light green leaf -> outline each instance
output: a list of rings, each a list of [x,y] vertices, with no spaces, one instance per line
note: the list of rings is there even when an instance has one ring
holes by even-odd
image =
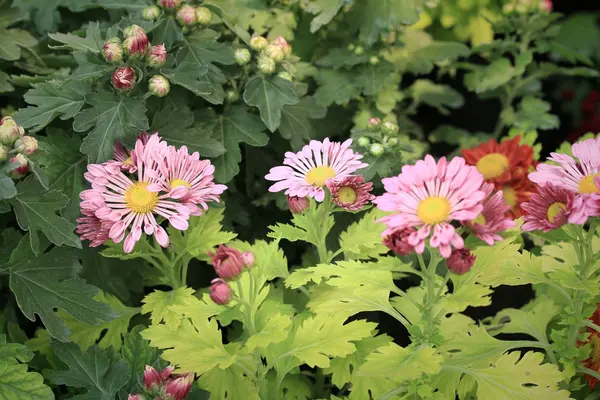
[[[280,126],[282,110],[284,106],[297,104],[299,100],[291,82],[278,77],[269,77],[257,75],[250,79],[246,85],[243,96],[244,100],[248,105],[257,107],[260,112],[261,118],[272,133]]]
[[[202,374],[198,381],[201,388],[211,392],[211,399],[230,399],[261,400],[256,383],[247,375],[250,371],[254,372],[256,368],[256,363],[252,362],[250,354],[242,354],[246,359],[237,358],[235,362],[226,368],[214,368]]]
[[[514,117],[513,125],[518,129],[524,131],[528,131],[538,129],[546,130],[558,128],[560,125],[560,121],[557,116],[550,114],[551,109],[551,105],[545,101],[532,96],[525,96],[521,101]]]
[[[381,235],[387,226],[376,222],[379,218],[383,217],[384,213],[378,209],[373,209],[367,213],[358,221],[348,227],[347,230],[340,234],[340,246],[344,253],[345,259],[367,259],[387,252],[389,249],[383,244]]]
[[[355,22],[360,28],[359,39],[363,42],[370,46],[376,41],[383,32],[393,29],[401,24],[410,25],[418,21],[420,11],[423,5],[421,0],[370,0],[369,2],[356,4],[353,10],[352,16]]]
[[[427,79],[420,79],[415,81],[409,90],[414,102],[412,106],[414,110],[421,104],[426,104],[437,109],[442,115],[448,115],[450,112],[448,108],[456,109],[462,107],[464,103],[463,97],[460,93],[449,86],[437,84]]]
[[[310,24],[310,30],[313,34],[323,26],[329,23],[338,13],[341,8],[345,3],[344,0],[317,0],[312,2],[308,3],[306,10],[307,11],[315,15]]]
[[[551,320],[555,318],[560,310],[560,307],[547,297],[538,297],[521,309],[517,309],[507,308],[502,310],[493,318],[492,323],[499,325],[498,329],[493,331],[494,335],[502,333],[525,333],[543,342],[547,341],[547,327]]]
[[[269,344],[281,342],[286,339],[292,323],[290,316],[277,313],[270,313],[262,312],[260,307],[256,315],[256,332],[248,338],[245,345],[248,349],[251,352],[258,348],[266,348]]]
[[[142,309],[143,314],[151,313],[150,319],[154,325],[164,322],[165,326],[170,329],[177,329],[181,322],[181,314],[170,310],[170,306],[185,305],[187,298],[193,297],[194,290],[186,287],[183,287],[167,292],[156,290],[145,297],[142,301],[143,304]]]
[[[291,241],[301,240],[319,246],[322,240],[320,235],[321,231],[326,233],[330,231],[334,224],[334,217],[330,214],[323,220],[323,214],[319,207],[317,207],[316,202],[311,202],[310,206],[302,214],[294,214],[292,220],[293,226],[288,224],[278,224],[274,226],[269,226],[270,231],[266,236],[276,239],[285,239]]]
[[[74,120],[73,129],[78,132],[85,132],[93,128],[82,142],[81,151],[88,155],[89,162],[102,162],[112,158],[115,140],[126,141],[135,137],[141,132],[149,129],[148,121],[145,114],[146,110],[144,103],[130,97],[121,96],[117,97],[107,92],[101,92],[86,94],[85,99],[92,107],[77,113]]]
[[[465,75],[465,83],[469,89],[479,94],[485,92],[493,90],[509,82],[515,75],[515,69],[507,58],[499,58],[491,63],[490,65],[483,67],[479,67]]]
[[[96,53],[100,53],[103,48],[104,42],[102,38],[98,22],[91,22],[86,29],[86,37],[81,37],[73,34],[53,33],[49,33],[48,36],[52,39],[63,44],[63,46],[50,46],[50,48],[57,49],[69,49],[75,51],[80,51]]]

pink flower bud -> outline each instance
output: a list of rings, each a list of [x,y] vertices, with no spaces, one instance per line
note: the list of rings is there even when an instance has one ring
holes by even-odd
[[[250,47],[254,50],[259,51],[265,49],[269,44],[268,40],[265,38],[261,36],[255,36],[251,38],[250,43]]]
[[[145,33],[145,31],[138,25],[134,24],[127,27],[123,30],[123,33],[126,38],[128,37],[135,36],[141,33]],[[114,38],[109,40],[109,41],[113,41],[116,43],[120,43],[119,39],[118,38]]]
[[[18,126],[18,130],[19,130],[20,137],[23,137],[25,135],[25,131],[23,127],[22,126]]]
[[[285,56],[287,56],[291,54],[292,48],[286,40],[286,39],[281,36],[278,36],[273,42],[274,44],[279,46],[282,50]]]
[[[174,9],[178,8],[181,4],[182,0],[160,0],[160,6],[166,9]]]
[[[144,370],[143,379],[146,389],[151,390],[157,387],[162,384],[163,380],[160,373],[153,367],[149,365],[146,365]]]
[[[242,272],[244,265],[244,261],[240,252],[233,248],[223,245],[219,245],[217,248],[215,253],[208,253],[212,260],[212,264],[218,276],[223,279],[232,279],[238,276]]]
[[[25,155],[30,155],[36,152],[38,148],[38,141],[34,137],[28,136],[23,136],[16,140],[13,147],[18,153],[22,153]]]
[[[156,75],[151,77],[148,83],[149,88],[149,92],[153,95],[159,97],[163,97],[169,93],[170,89],[170,84],[168,80],[164,76],[160,75]]]
[[[171,381],[168,382],[166,386],[165,392],[169,399],[176,400],[184,400],[191,388],[193,383],[194,377],[195,376],[191,373],[179,376]]]
[[[146,59],[148,66],[155,68],[160,67],[164,65],[167,59],[167,52],[164,44],[160,44],[151,47]]]
[[[257,62],[257,66],[260,72],[264,74],[270,74],[274,73],[276,69],[276,65],[275,60],[263,54],[261,54],[258,58]]]
[[[224,305],[228,303],[230,299],[231,294],[231,290],[228,284],[223,279],[217,278],[211,281],[210,293],[210,297],[216,304],[220,305]]]
[[[285,57],[285,55],[283,50],[279,45],[273,44],[269,44],[264,50],[264,54],[269,57],[278,62],[282,61]]]
[[[379,118],[373,117],[368,120],[368,128],[373,131],[377,129],[381,123],[381,121]]]
[[[476,259],[475,255],[471,253],[470,249],[454,249],[451,254],[446,261],[448,269],[453,272],[457,274],[461,275],[469,271],[473,265]]]
[[[242,257],[244,264],[247,268],[251,268],[253,265],[255,261],[255,257],[253,253],[249,251],[247,251],[242,253]]]
[[[146,397],[142,395],[138,394],[129,394],[128,396],[128,400],[146,400]]]
[[[551,12],[553,8],[553,5],[552,0],[541,0],[540,5],[540,9],[541,7],[542,11]]]
[[[8,123],[4,123],[0,128],[0,143],[8,146],[12,146],[15,141],[21,137],[20,133],[19,128],[16,124]]]
[[[17,154],[17,155],[11,158],[9,162],[12,164],[16,164],[18,165],[14,170],[10,171],[10,176],[14,178],[19,178],[27,174],[29,170],[28,165],[28,161],[25,156],[21,154]]]
[[[208,8],[204,7],[196,7],[195,11],[196,15],[196,20],[199,24],[203,25],[207,25],[211,23],[212,19],[213,18],[212,13]]]
[[[129,90],[133,88],[135,84],[135,72],[133,68],[129,67],[121,67],[116,69],[113,73],[112,78],[112,84],[114,88],[121,90]]]
[[[8,159],[9,149],[8,147],[4,145],[0,145],[0,162],[3,162],[7,160]]]
[[[411,233],[415,232],[414,229],[408,228],[400,228],[393,231],[383,240],[383,244],[395,253],[401,256],[406,256],[414,251],[414,246],[409,244],[408,239]]]
[[[17,124],[12,117],[8,116],[4,117],[0,120],[0,126],[17,126]]]
[[[141,58],[146,55],[148,50],[149,42],[148,38],[145,32],[141,28],[137,30],[131,35],[126,38],[122,45],[122,47],[126,55],[136,58]]]
[[[287,197],[287,201],[288,207],[291,212],[295,214],[302,213],[309,205],[309,201],[306,197],[288,196]]]
[[[114,43],[105,43],[103,47],[103,53],[104,59],[108,62],[114,63],[118,63],[122,60],[123,56],[123,50],[120,44]]]
[[[176,17],[179,23],[184,26],[188,26],[193,25],[197,22],[196,15],[196,10],[193,6],[189,5],[184,5],[177,11]]]
[[[151,6],[143,9],[142,14],[142,16],[145,20],[152,21],[156,20],[160,15],[160,11],[161,12],[159,8],[155,6]]]
[[[167,381],[171,376],[172,372],[173,372],[174,368],[173,366],[169,365],[160,372],[161,378],[163,381]]]

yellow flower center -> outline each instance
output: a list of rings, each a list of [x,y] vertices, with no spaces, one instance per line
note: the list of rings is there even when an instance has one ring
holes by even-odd
[[[186,186],[186,187],[190,188],[191,186],[187,181],[179,179],[175,179],[171,181],[170,186],[171,184],[171,189],[182,186]]]
[[[127,207],[135,213],[142,214],[150,212],[155,208],[159,201],[158,194],[147,190],[148,183],[144,182],[137,182],[125,192],[125,198],[127,205]]]
[[[556,202],[552,204],[551,204],[547,211],[547,215],[549,223],[553,223],[560,212],[562,210],[566,211],[566,206],[564,203],[560,202]]]
[[[593,333],[592,334],[589,340],[591,345],[591,352],[590,357],[594,364],[596,364],[600,363],[600,337]]]
[[[357,195],[354,189],[350,187],[342,187],[338,192],[338,198],[341,203],[352,203],[356,200],[357,196]]]
[[[594,182],[594,178],[597,176],[600,176],[600,172],[595,174],[591,175],[585,177],[580,180],[578,189],[580,193],[585,194],[597,193],[600,192],[596,186]]]
[[[476,165],[477,170],[483,175],[486,180],[496,178],[500,176],[504,173],[509,169],[509,162],[508,158],[504,155],[500,153],[491,153],[486,155],[479,160]]]
[[[503,187],[502,192],[503,192],[503,196],[506,204],[512,207],[516,206],[518,202],[517,194],[515,190],[513,188],[509,187]]]
[[[131,158],[132,157],[128,157],[123,163],[123,165],[128,166],[134,166],[133,162]]]
[[[485,217],[481,214],[479,214],[473,221],[473,223],[478,224],[484,226],[485,226],[486,222]]]
[[[417,216],[426,224],[435,224],[447,220],[451,210],[451,206],[447,199],[440,197],[429,197],[422,201],[417,208]]]
[[[325,166],[319,166],[310,170],[306,176],[306,182],[311,185],[318,186],[320,187],[324,185],[327,180],[335,177],[335,171],[331,167]]]

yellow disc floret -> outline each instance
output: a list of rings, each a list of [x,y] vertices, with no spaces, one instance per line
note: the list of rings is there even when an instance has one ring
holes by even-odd
[[[311,185],[320,187],[324,186],[324,185],[327,180],[335,177],[335,171],[331,167],[325,166],[319,166],[313,168],[307,173],[306,178],[306,182]]]
[[[127,207],[135,213],[142,214],[150,212],[157,206],[159,200],[158,198],[158,194],[147,190],[148,183],[144,182],[137,182],[125,192],[125,198]]]
[[[342,203],[352,203],[356,200],[357,196],[356,192],[353,188],[349,187],[346,186],[339,189],[338,193],[337,193],[339,201]]]
[[[547,215],[549,223],[554,223],[556,218],[560,212],[561,210],[566,211],[566,208],[567,209],[565,204],[561,202],[556,202],[552,204],[551,204],[547,211]]]
[[[504,155],[500,153],[491,153],[486,155],[479,160],[476,165],[477,170],[483,175],[486,180],[496,178],[500,176],[506,172],[510,167],[509,163],[509,159]]]
[[[584,194],[598,193],[600,191],[596,186],[594,182],[594,178],[597,176],[600,176],[600,174],[594,174],[585,177],[580,180],[578,189],[579,193]]]
[[[182,186],[186,186],[186,187],[190,188],[191,186],[187,181],[179,179],[175,179],[170,182],[171,188],[171,189]]]
[[[449,216],[451,210],[451,206],[448,200],[442,197],[430,197],[422,200],[417,209],[417,216],[426,224],[436,224],[445,221]]]

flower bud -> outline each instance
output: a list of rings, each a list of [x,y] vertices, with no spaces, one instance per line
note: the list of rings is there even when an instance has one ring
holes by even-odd
[[[379,58],[375,56],[371,56],[369,59],[369,62],[371,65],[375,65],[379,63]]]
[[[358,145],[361,147],[369,147],[370,143],[370,139],[368,137],[364,136],[358,139]]]
[[[381,123],[381,121],[379,118],[373,117],[368,120],[368,129],[371,131],[377,131]]]
[[[116,37],[113,37],[106,40],[105,44],[109,44],[112,43],[120,45],[122,42],[120,38]]]
[[[166,386],[165,391],[167,398],[174,400],[184,400],[191,388],[193,383],[194,377],[195,376],[191,373],[179,376],[173,380],[168,382]]]
[[[120,44],[110,42],[106,42],[103,47],[103,53],[104,59],[108,62],[114,63],[118,63],[122,60],[123,56],[123,50]]]
[[[188,26],[194,25],[197,21],[196,14],[196,10],[193,6],[189,5],[183,5],[177,12],[176,17],[178,21],[181,25]]]
[[[384,154],[384,148],[381,144],[377,143],[372,143],[369,149],[370,154],[371,154],[376,157],[378,157]]]
[[[251,59],[251,54],[249,50],[245,48],[238,48],[240,49],[236,49],[234,53],[234,57],[238,65],[244,65],[248,63]]]
[[[476,259],[475,255],[471,253],[470,249],[454,249],[451,254],[446,261],[448,269],[453,272],[457,274],[461,275],[469,271],[473,265]]]
[[[394,137],[390,138],[389,138],[386,143],[387,145],[392,147],[397,145],[398,143],[398,139]]]
[[[277,62],[281,62],[285,57],[285,55],[282,49],[279,45],[273,44],[269,44],[264,50],[266,56],[270,57],[271,58]]]
[[[167,78],[161,75],[153,75],[149,80],[148,84],[149,88],[149,92],[153,95],[159,97],[163,97],[169,93],[170,89],[170,84]]]
[[[196,7],[195,11],[196,17],[197,22],[202,25],[207,25],[211,23],[213,18],[212,13],[208,8],[204,7]]]
[[[265,55],[260,55],[258,58],[257,64],[259,71],[263,73],[264,74],[270,74],[274,73],[276,69],[276,65],[275,60]]]
[[[171,376],[172,372],[173,372],[174,368],[173,366],[169,365],[160,372],[161,377],[163,381],[167,381]]]
[[[146,400],[146,397],[140,394],[129,394],[128,396],[128,400]]]
[[[8,159],[9,149],[8,147],[4,145],[0,145],[0,162],[3,162],[7,160]]]
[[[20,137],[23,137],[25,134],[25,129],[21,126],[19,126],[17,127],[19,131]]]
[[[0,126],[0,144],[6,145],[11,147],[15,141],[20,138],[20,134],[19,127],[12,123],[6,123]]]
[[[162,384],[163,380],[160,373],[153,367],[149,365],[146,365],[144,370],[143,377],[143,381],[145,386],[147,390],[152,390],[156,388]]]
[[[34,137],[28,136],[23,136],[16,140],[14,143],[13,149],[17,152],[26,155],[30,155],[36,152],[38,148],[38,141]]]
[[[307,198],[305,197],[291,196],[287,196],[287,202],[289,210],[293,213],[296,214],[302,213],[309,206],[309,202]]]
[[[398,255],[402,256],[406,256],[414,251],[414,246],[410,245],[408,241],[409,236],[416,230],[409,228],[396,228],[383,240],[383,244],[391,250]]]
[[[235,90],[228,90],[226,93],[226,97],[229,102],[234,102],[238,100],[240,96],[239,97],[239,92]]]
[[[12,164],[17,164],[17,167],[9,173],[12,178],[20,178],[24,176],[29,171],[27,158],[23,154],[18,154],[11,158],[9,162]]]
[[[129,90],[133,88],[135,84],[135,71],[130,67],[121,67],[116,69],[113,73],[112,78],[112,84],[115,89],[124,90]]]
[[[392,122],[387,121],[382,124],[382,132],[385,134],[397,134],[399,130],[399,129],[398,125]]]
[[[286,40],[286,39],[281,36],[278,36],[273,42],[273,44],[277,45],[281,48],[283,52],[286,57],[291,54],[292,50],[292,48]]]
[[[350,43],[349,45],[348,43],[347,49],[350,51],[355,51],[353,50],[357,47],[354,44]]]
[[[242,253],[242,257],[244,264],[247,268],[251,268],[253,265],[255,261],[255,256],[252,252],[248,251]]]
[[[540,0],[540,7],[541,11],[550,12],[552,11],[553,7],[553,5],[552,0]]]
[[[145,33],[145,31],[138,25],[134,24],[127,27],[123,30],[123,33],[126,38],[129,37],[135,36],[141,33]],[[120,42],[115,42],[118,43]]]
[[[178,8],[181,4],[182,0],[160,0],[159,3],[161,6],[162,7],[166,9],[174,9]]]
[[[290,73],[286,71],[282,71],[277,74],[277,76],[283,79],[291,82],[293,79],[292,75]]]
[[[151,47],[149,52],[146,58],[146,62],[149,67],[157,68],[163,66],[167,59],[167,52],[164,44],[160,44]]]
[[[216,304],[221,305],[225,305],[229,302],[231,294],[231,290],[228,284],[223,279],[217,278],[211,281],[210,293],[210,297]]]
[[[355,47],[354,52],[356,55],[360,55],[364,54],[364,47],[363,47],[359,45]]]
[[[212,259],[212,264],[218,276],[223,279],[232,279],[238,276],[242,272],[244,264],[241,253],[236,249],[223,245],[219,245],[217,248],[215,253],[208,252]]]
[[[133,35],[126,38],[122,45],[125,54],[135,58],[143,58],[146,54],[148,50],[149,43],[148,38],[146,34],[143,30],[139,30]]]
[[[151,6],[143,9],[142,14],[143,19],[150,21],[155,21],[160,15],[160,9],[156,6]]]
[[[259,51],[265,49],[269,44],[268,40],[265,38],[261,36],[255,36],[251,38],[250,43],[250,47],[254,50]]]

